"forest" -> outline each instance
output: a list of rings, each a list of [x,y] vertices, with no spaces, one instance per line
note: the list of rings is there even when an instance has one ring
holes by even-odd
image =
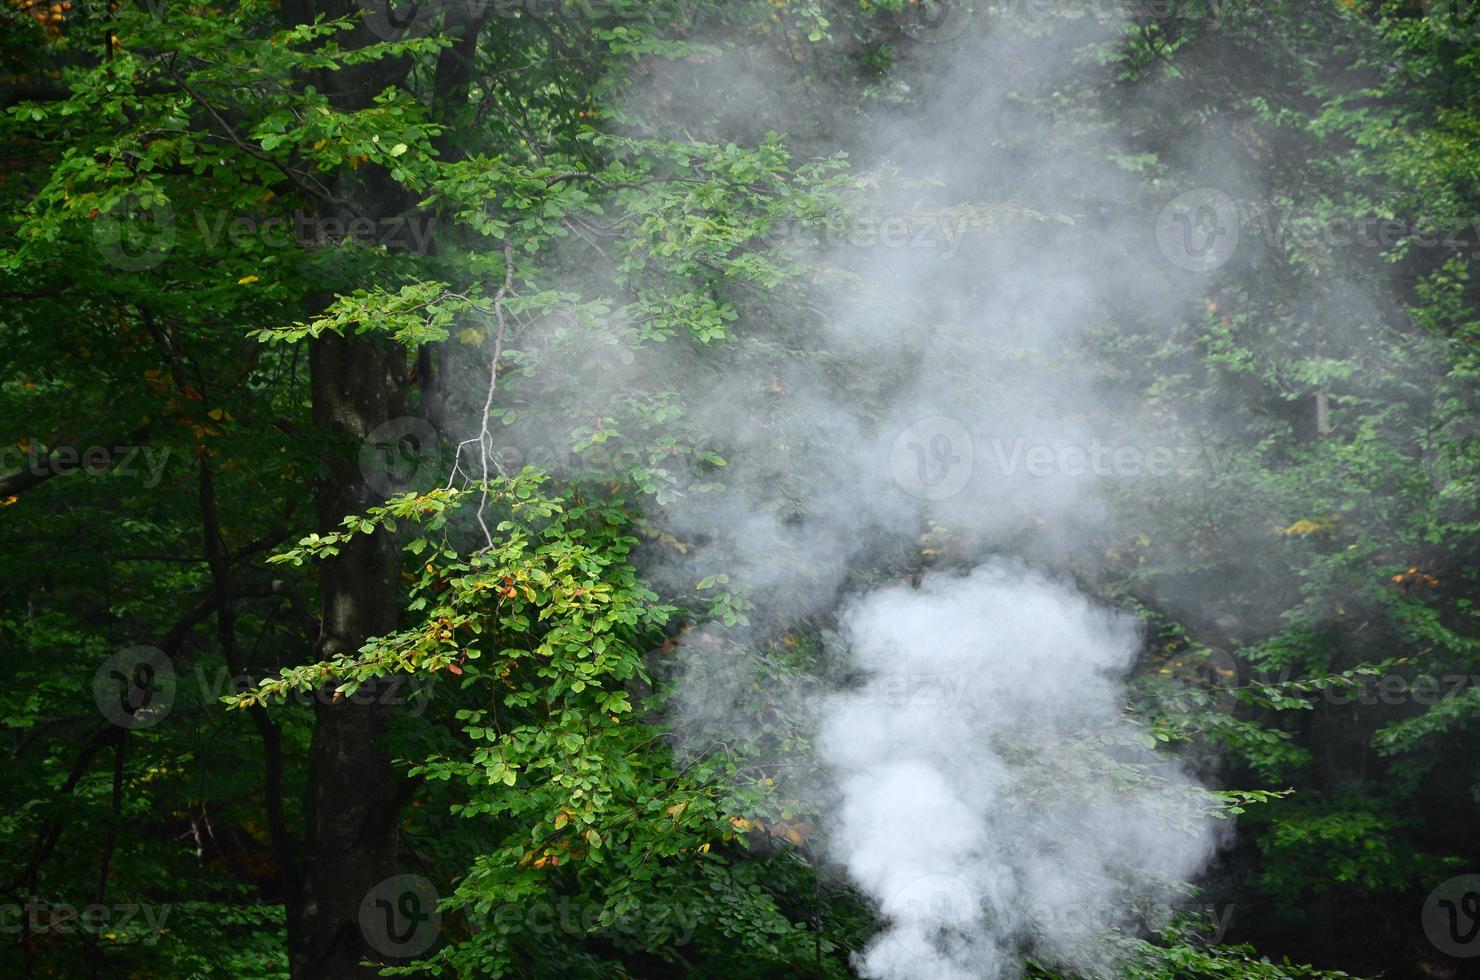
[[[1463,0],[4,0],[0,43],[0,977],[105,980],[432,978],[1171,980],[1175,978],[1480,978],[1480,269],[1480,4]]]

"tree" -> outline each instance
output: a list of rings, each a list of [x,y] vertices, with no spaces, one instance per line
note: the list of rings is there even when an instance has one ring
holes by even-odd
[[[1016,221],[1093,237],[1096,227],[1148,227],[1174,181],[1217,182],[1177,153],[1199,128],[1279,193],[1259,217],[1390,218],[1404,230],[1381,247],[1270,235],[1159,308],[1101,308],[1079,363],[1093,388],[1168,436],[1225,438],[1244,465],[1213,488],[1168,482],[1115,500],[1094,568],[1062,561],[1105,599],[1141,610],[1152,634],[1135,705],[1161,745],[1249,790],[1224,799],[1242,820],[1251,902],[1341,919],[1334,896],[1373,903],[1383,924],[1417,937],[1413,897],[1473,859],[1473,686],[1426,704],[1369,705],[1368,681],[1474,673],[1475,289],[1462,248],[1424,245],[1423,234],[1462,225],[1474,209],[1475,60],[1462,25],[1400,5],[1177,5],[1176,17],[1137,16],[1108,33],[944,5],[853,2],[353,3],[246,0],[220,5],[12,2],[5,10],[0,241],[3,558],[0,629],[15,805],[0,825],[23,974],[362,977],[417,961],[431,975],[846,975],[877,914],[837,878],[817,840],[827,829],[798,785],[810,762],[804,728],[771,683],[826,671],[822,623],[730,582],[725,527],[688,540],[664,518],[668,504],[723,494],[727,450],[697,378],[754,382],[744,404],[775,427],[768,505],[784,522],[805,517],[827,447],[796,453],[787,370],[818,362],[865,414],[883,409],[902,369],[818,331],[830,267],[812,246],[870,194],[919,194],[918,184],[835,156],[844,134],[881,105],[909,108],[959,32],[1016,31],[1093,66],[1084,84],[1016,102],[1024,126],[991,137],[1020,150],[1049,131],[1063,148],[1112,156],[1123,186],[1070,188],[1062,213],[1035,213],[1023,175],[980,174],[947,212],[1009,242]],[[972,543],[941,527],[894,529],[848,573],[857,581],[894,581],[1012,551],[1042,557],[1035,529]],[[1106,943],[1127,976],[1282,976],[1300,973],[1241,946],[1207,948],[1186,920],[1157,935]],[[753,652],[762,673],[736,682],[754,729],[681,740],[672,719],[676,645],[717,668]],[[1233,939],[1354,970],[1424,961],[1418,938],[1395,955],[1304,942],[1270,914]],[[781,94],[703,86],[703,70],[758,59]],[[57,911],[93,904],[109,917],[76,930]],[[1002,83],[1056,66],[1006,64]],[[803,568],[832,557],[786,553],[773,560]],[[909,308],[890,323],[921,330],[924,313]]]

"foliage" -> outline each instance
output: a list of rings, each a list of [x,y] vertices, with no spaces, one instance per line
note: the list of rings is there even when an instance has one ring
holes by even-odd
[[[10,360],[1,380],[1,470],[0,657],[13,789],[0,825],[6,902],[128,904],[171,913],[159,928],[30,932],[18,938],[25,975],[285,976],[291,857],[307,848],[309,756],[323,704],[413,691],[380,740],[404,778],[402,868],[427,876],[443,899],[441,942],[416,963],[385,955],[388,969],[440,976],[847,976],[876,916],[822,861],[801,779],[755,761],[808,751],[804,732],[765,681],[820,670],[820,623],[751,623],[751,599],[716,566],[674,595],[638,575],[640,553],[686,551],[657,515],[666,503],[723,492],[727,458],[679,379],[811,356],[796,315],[844,274],[778,230],[838,228],[895,174],[857,170],[830,138],[854,114],[913,98],[890,74],[920,52],[897,27],[909,4],[804,0],[573,4],[556,15],[494,2],[473,19],[452,3],[415,31],[380,37],[355,5],[262,2],[41,5],[14,0],[4,10],[0,193],[0,331]],[[1365,906],[1414,933],[1414,896],[1475,861],[1477,618],[1477,286],[1463,239],[1480,203],[1480,50],[1408,3],[1178,4],[1185,17],[1135,19],[1074,49],[1099,66],[1096,91],[1066,90],[1031,111],[1066,142],[1097,147],[1122,94],[1172,108],[1127,124],[1112,160],[1152,198],[1164,195],[1180,137],[1228,124],[1221,144],[1279,191],[1250,210],[1263,242],[1207,278],[1195,304],[1153,324],[1107,319],[1084,359],[1153,426],[1229,443],[1239,464],[1214,486],[1163,485],[1117,498],[1099,589],[1144,617],[1150,642],[1131,702],[1156,745],[1238,787],[1206,805],[1239,821],[1255,945],[1349,971],[1399,970],[1432,954],[1287,940],[1284,923]],[[315,399],[314,364],[331,343],[389,352],[384,385],[413,391],[397,419],[427,427],[407,479],[354,513],[314,514],[325,483],[354,463],[371,433],[337,430]],[[810,131],[783,132],[755,105],[751,141],[670,129],[661,106],[633,96],[665,68],[733,56],[734,37],[775,59]],[[755,664],[751,738],[676,747],[671,650],[681,630],[707,657]],[[321,649],[322,569],[369,538],[401,554],[395,627],[349,653]],[[1126,977],[1337,976],[1174,927],[1154,936],[1106,939]],[[93,677],[117,650],[139,642],[164,648],[179,682],[165,723],[127,732],[98,718]],[[953,211],[981,235],[1085,220],[1019,202],[976,201]],[[1312,222],[1391,221],[1400,230],[1380,246],[1286,235],[1278,221],[1292,213]],[[949,561],[930,548],[866,573],[905,576]],[[1082,216],[1145,209],[1084,187]],[[1235,683],[1194,672],[1216,649],[1232,658]],[[61,462],[66,448],[127,446],[83,467]],[[507,462],[489,450],[543,442],[545,458]],[[619,394],[579,378],[613,370],[634,378]],[[9,463],[34,452],[43,478]]]

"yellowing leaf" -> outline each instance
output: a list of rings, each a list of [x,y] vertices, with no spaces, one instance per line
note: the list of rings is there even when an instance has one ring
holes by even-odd
[[[246,285],[258,281],[259,277],[252,275],[242,277],[238,281],[238,285]]]
[[[1332,530],[1335,526],[1335,520],[1331,518],[1323,519],[1305,519],[1299,520],[1287,527],[1280,529],[1279,533],[1289,536],[1307,536]]]

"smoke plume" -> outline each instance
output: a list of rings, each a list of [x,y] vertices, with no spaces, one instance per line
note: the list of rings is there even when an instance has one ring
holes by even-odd
[[[1051,118],[1060,96],[1103,74],[1092,52],[1115,35],[1115,24],[1096,19],[1073,23],[980,23],[906,57],[868,118],[834,125],[848,143],[828,142],[815,109],[792,113],[777,91],[811,91],[789,65],[757,49],[653,65],[624,118],[659,132],[682,129],[718,143],[756,141],[767,128],[802,134],[787,145],[803,157],[848,150],[861,187],[842,231],[800,223],[776,228],[776,248],[811,263],[805,296],[778,310],[775,298],[731,297],[739,316],[728,345],[696,353],[675,342],[625,350],[621,339],[574,330],[543,339],[564,389],[530,398],[509,438],[568,446],[570,418],[621,417],[633,392],[659,393],[729,465],[682,474],[679,456],[662,464],[673,489],[650,517],[665,543],[644,551],[644,575],[667,594],[696,598],[695,583],[719,576],[748,602],[748,626],[690,632],[679,644],[675,729],[691,754],[757,729],[756,703],[815,737],[817,759],[785,788],[819,814],[821,850],[878,909],[884,930],[856,958],[861,973],[876,978],[1014,977],[1026,956],[1096,974],[1112,959],[1116,935],[1157,923],[1216,849],[1205,792],[1125,714],[1123,681],[1142,645],[1137,625],[1038,569],[1072,567],[1091,578],[1114,519],[1109,490],[1216,485],[1228,463],[1207,440],[1179,441],[1163,420],[1097,384],[1094,341],[1101,331],[1155,332],[1175,323],[1202,283],[1157,247],[1154,203],[1111,129],[1097,142],[1064,142]],[[820,670],[781,669],[761,648],[796,623],[835,625]],[[911,584],[900,579],[927,556],[939,566]]]
[[[993,562],[962,576],[928,575],[917,588],[902,584],[877,590],[851,603],[841,617],[848,658],[866,676],[861,686],[827,699],[820,718],[818,753],[836,781],[839,800],[829,845],[852,879],[877,903],[888,925],[859,958],[862,973],[876,978],[993,978],[1018,975],[1025,953],[1094,975],[1107,961],[1106,931],[1134,924],[1133,910],[1162,907],[1211,855],[1212,839],[1199,813],[1197,788],[1173,766],[1139,743],[1140,732],[1122,716],[1120,680],[1135,659],[1141,640],[1135,622],[1095,607],[1073,589],[1009,562]]]

